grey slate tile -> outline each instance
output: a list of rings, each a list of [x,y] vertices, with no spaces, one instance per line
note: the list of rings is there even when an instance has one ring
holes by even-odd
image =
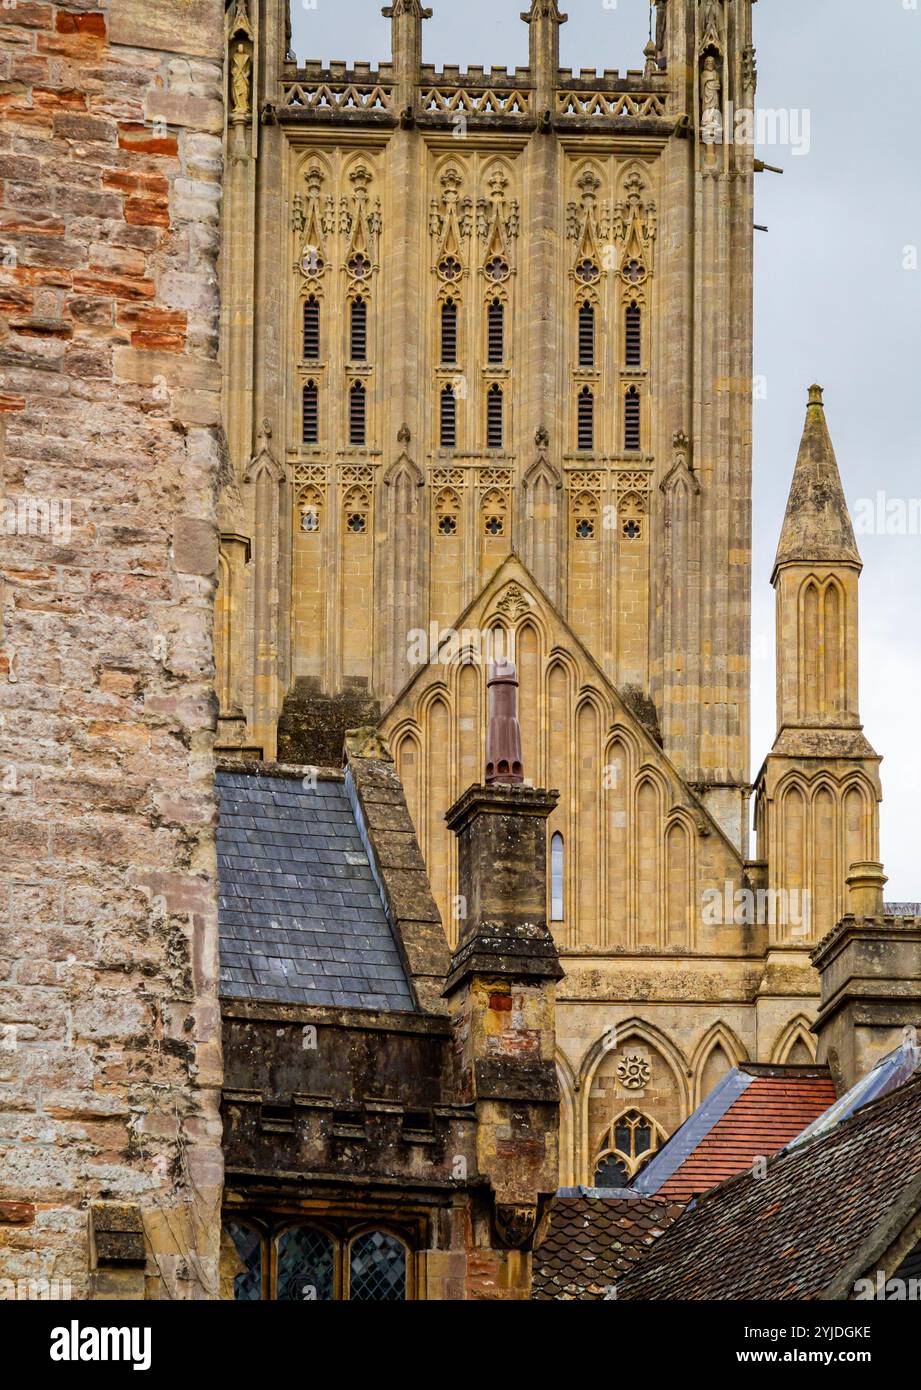
[[[299,780],[220,772],[217,777],[221,815],[217,833],[223,993],[232,996],[355,1007],[412,1009],[412,996],[343,783],[322,783],[319,790],[305,788]]]

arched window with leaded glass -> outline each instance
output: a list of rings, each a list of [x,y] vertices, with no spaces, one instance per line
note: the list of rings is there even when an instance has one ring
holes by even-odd
[[[327,1224],[322,1221],[290,1224],[291,1217],[273,1221],[270,1216],[265,1223],[234,1218],[224,1221],[221,1249],[221,1297],[238,1301],[402,1301],[414,1297],[410,1247],[401,1237],[385,1229],[369,1229],[366,1224],[343,1228],[340,1222]]]
[[[403,1242],[386,1231],[377,1230],[364,1233],[352,1240],[349,1252],[349,1273],[348,1296],[351,1301],[404,1301],[407,1297],[407,1248]]]
[[[223,1229],[221,1248],[221,1266],[222,1296],[237,1301],[260,1301],[263,1297],[263,1238],[261,1232],[253,1226],[235,1220],[226,1222]]]
[[[666,1136],[654,1119],[633,1108],[623,1112],[602,1135],[594,1164],[594,1185],[598,1187],[626,1187],[661,1145]]]
[[[275,1299],[279,1301],[333,1301],[336,1275],[336,1253],[333,1239],[323,1231],[312,1227],[292,1227],[281,1232],[276,1239]]]

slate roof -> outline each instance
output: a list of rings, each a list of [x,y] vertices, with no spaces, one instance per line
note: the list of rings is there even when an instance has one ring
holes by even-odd
[[[865,1107],[830,1132],[769,1159],[764,1177],[743,1173],[706,1194],[660,1237],[641,1265],[628,1272],[618,1285],[619,1300],[810,1300],[827,1296],[843,1298],[921,1208],[921,1076],[915,1076],[908,1084]]]
[[[373,1009],[414,1010],[415,1002],[344,780],[319,780],[313,790],[299,777],[219,770],[216,775],[220,812],[217,840],[219,891],[221,994],[228,997]]]
[[[683,1211],[682,1205],[652,1199],[606,1198],[581,1196],[557,1196],[551,1209],[549,1229],[533,1254],[532,1300],[599,1301],[615,1298],[618,1281],[643,1256],[662,1233]]]
[[[836,1101],[835,1087],[826,1067],[761,1067],[751,1064],[730,1071],[634,1181],[635,1190],[683,1202],[752,1167],[756,1159],[774,1155]]]

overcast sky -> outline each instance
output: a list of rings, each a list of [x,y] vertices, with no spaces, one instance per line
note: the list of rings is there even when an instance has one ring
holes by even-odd
[[[754,12],[760,108],[790,111],[799,154],[790,146],[759,149],[762,158],[785,169],[783,177],[765,173],[757,181],[757,221],[770,229],[756,234],[755,373],[762,383],[754,414],[753,776],[774,738],[774,609],[770,573],[803,420],[807,387],[815,380],[825,387],[827,415],[865,566],[861,587],[861,710],[867,735],[883,759],[882,849],[890,900],[921,901],[921,354],[921,168],[917,98],[921,60],[921,0],[760,0]],[[425,62],[511,66],[527,64],[527,28],[518,17],[525,0],[429,0],[435,14],[424,26]],[[649,30],[647,0],[569,0],[561,38],[563,66],[638,69]],[[315,9],[291,0],[295,50],[300,58],[383,60],[389,56],[389,26],[375,0],[315,0]],[[868,498],[885,523],[869,522]]]

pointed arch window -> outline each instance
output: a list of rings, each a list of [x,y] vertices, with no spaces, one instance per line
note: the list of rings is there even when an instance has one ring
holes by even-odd
[[[440,445],[444,448],[457,448],[457,403],[454,389],[451,384],[446,384],[443,388],[440,395]]]
[[[435,527],[437,535],[441,537],[450,538],[458,536],[460,532],[460,523],[461,513],[458,495],[452,489],[443,489],[436,498],[435,509]]]
[[[493,365],[501,365],[505,359],[505,311],[504,304],[497,298],[489,303],[487,311],[487,361]]]
[[[589,492],[583,492],[575,500],[573,507],[573,530],[574,538],[578,541],[590,541],[596,539],[598,522],[598,503],[595,497]]]
[[[362,535],[368,532],[371,507],[370,496],[364,488],[356,487],[349,490],[344,500],[343,509],[344,530],[347,534],[356,535]]]
[[[618,507],[618,518],[621,536],[627,541],[642,541],[643,535],[644,507],[637,493],[628,493],[621,500]]]
[[[406,1246],[397,1238],[384,1231],[372,1231],[352,1240],[349,1256],[349,1298],[353,1301],[404,1301],[407,1296],[407,1273]]]
[[[489,389],[487,395],[487,448],[502,448],[504,441],[504,398],[502,388],[495,382]]]
[[[352,301],[350,308],[350,359],[354,362],[367,362],[367,305],[365,300],[359,297]]]
[[[630,387],[624,398],[624,448],[626,452],[639,452],[641,448],[641,404],[639,392],[636,387]]]
[[[550,901],[551,909],[550,916],[552,922],[564,922],[564,841],[561,832],[555,832],[551,839],[550,862]]]
[[[585,301],[579,309],[578,328],[578,358],[579,366],[591,368],[595,366],[595,341],[596,337],[595,318],[595,309],[591,303]]]
[[[611,1124],[602,1137],[600,1148],[594,1167],[594,1179],[596,1187],[626,1186],[660,1147],[664,1134],[655,1121],[635,1108],[626,1111]]]
[[[276,1243],[276,1300],[281,1301],[331,1301],[334,1296],[335,1253],[333,1241],[325,1232],[310,1228],[295,1227],[282,1232]]]
[[[362,446],[366,444],[366,390],[363,382],[357,381],[352,384],[349,393],[349,444],[355,446]]]
[[[311,295],[303,304],[303,356],[306,361],[318,361],[320,357],[320,305],[316,296]]]
[[[304,385],[302,391],[302,443],[306,445],[316,445],[319,441],[319,393],[317,383],[310,379]]]
[[[299,517],[299,529],[305,535],[315,535],[321,530],[321,523],[323,499],[321,491],[313,487],[308,487],[300,495],[298,499]]]
[[[456,302],[452,299],[448,299],[441,306],[440,360],[442,365],[452,366],[457,364],[458,358],[458,311]]]
[[[505,495],[497,489],[492,489],[483,496],[481,504],[481,512],[483,524],[483,530],[486,536],[496,538],[505,536],[507,532],[507,501]]]
[[[642,364],[642,312],[637,302],[632,302],[625,309],[625,363],[627,367],[639,368]]]
[[[577,447],[579,451],[591,451],[594,447],[594,395],[589,387],[585,385],[579,393],[577,399]]]

